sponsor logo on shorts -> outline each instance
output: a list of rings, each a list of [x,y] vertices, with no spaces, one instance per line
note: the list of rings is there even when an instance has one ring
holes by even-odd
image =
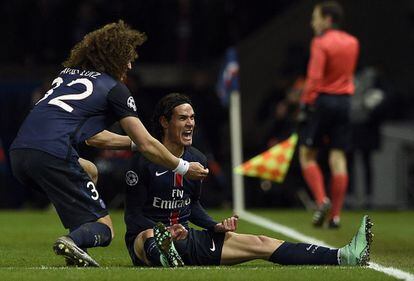
[[[129,186],[134,186],[138,183],[139,179],[137,174],[133,171],[129,170],[131,171],[127,171],[126,174],[125,178],[126,182]]]
[[[213,253],[216,249],[214,240],[212,238],[212,247],[210,249]]]

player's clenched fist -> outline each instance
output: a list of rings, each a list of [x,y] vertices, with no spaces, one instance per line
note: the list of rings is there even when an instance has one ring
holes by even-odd
[[[181,240],[186,239],[188,234],[188,230],[180,224],[175,224],[166,228],[170,231],[172,240]]]
[[[186,178],[193,180],[201,180],[208,176],[209,171],[206,167],[205,169],[204,166],[197,162],[190,162],[189,164],[189,168],[186,174],[185,175]]]

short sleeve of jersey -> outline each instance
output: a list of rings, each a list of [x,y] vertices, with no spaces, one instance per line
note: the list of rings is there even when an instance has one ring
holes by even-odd
[[[137,110],[135,102],[130,92],[126,86],[119,82],[108,92],[107,99],[109,107],[112,112],[116,117],[119,120],[125,117],[129,116],[133,116],[137,117]]]

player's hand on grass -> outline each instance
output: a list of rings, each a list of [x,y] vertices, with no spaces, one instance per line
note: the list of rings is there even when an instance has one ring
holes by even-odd
[[[233,215],[232,217],[224,219],[221,223],[216,224],[215,229],[214,227],[215,232],[227,232],[232,231],[232,232],[236,231],[238,222],[238,215]]]
[[[175,224],[166,228],[170,231],[172,240],[176,241],[177,240],[181,240],[186,239],[188,234],[188,230],[180,224]]]
[[[191,180],[201,180],[207,177],[207,176],[209,172],[208,168],[204,168],[204,166],[197,162],[190,162],[189,164],[189,168],[186,174],[185,173],[185,177]]]

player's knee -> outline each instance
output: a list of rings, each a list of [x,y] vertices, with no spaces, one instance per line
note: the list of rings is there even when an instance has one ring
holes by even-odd
[[[88,173],[91,179],[95,185],[97,185],[98,179],[98,170],[96,166],[95,165],[91,165],[89,169],[89,172]]]
[[[148,265],[151,265],[151,263],[148,259],[145,247],[145,244],[148,239],[154,236],[153,234],[153,230],[151,229],[147,229],[147,230],[140,232],[136,238],[134,244],[134,249],[135,253],[139,259]]]
[[[329,165],[332,172],[332,173],[336,174],[340,173],[339,174],[347,173],[347,169],[346,156],[344,152],[340,150],[335,150],[337,149],[330,151],[329,160]]]
[[[115,234],[111,219],[110,219],[109,215],[102,218],[98,219],[98,222],[106,226],[109,231],[105,231],[106,234],[105,238],[108,242],[107,243],[108,246],[113,239],[114,239],[115,235]]]
[[[80,159],[78,160],[80,164],[84,170],[96,186],[98,179],[98,170],[95,164],[90,161],[87,160],[82,158],[78,158]]]
[[[108,224],[105,225],[109,228],[110,232],[110,239],[109,237],[110,243],[115,237],[115,232],[113,227],[112,224],[108,225]]]
[[[274,246],[282,243],[283,242],[273,238],[271,238],[267,236],[261,235],[259,235],[258,238],[260,242],[259,242],[261,247],[265,248],[263,249],[268,249],[270,247],[274,247]]]
[[[98,173],[96,173],[96,174],[91,176],[91,179],[95,185],[97,185],[98,179]]]
[[[260,235],[258,236],[259,242],[262,246],[263,245],[267,244],[269,242],[270,238],[266,236],[262,235]]]
[[[136,244],[140,246],[141,247],[138,247],[143,249],[143,246],[145,242],[148,238],[150,238],[154,236],[153,234],[153,230],[151,229],[147,229],[147,230],[140,232],[137,236],[136,240]]]
[[[308,147],[302,146],[301,146],[299,150],[299,158],[300,164],[302,168],[306,168],[307,166],[312,164],[316,162],[317,160],[317,153],[315,150],[307,148]]]
[[[148,229],[144,231],[143,231],[138,235],[138,239],[142,239],[143,242],[149,238],[153,237],[154,236],[153,231],[153,229]]]
[[[106,223],[107,228],[108,226],[109,231],[105,233],[107,235],[103,235],[102,240],[107,241],[105,242],[104,242],[102,246],[106,247],[106,246],[110,245],[110,244],[114,238],[115,236],[114,230],[110,225],[109,227]]]
[[[262,235],[257,236],[257,238],[258,242],[254,248],[254,254],[258,256],[267,259],[284,241],[279,240]]]

